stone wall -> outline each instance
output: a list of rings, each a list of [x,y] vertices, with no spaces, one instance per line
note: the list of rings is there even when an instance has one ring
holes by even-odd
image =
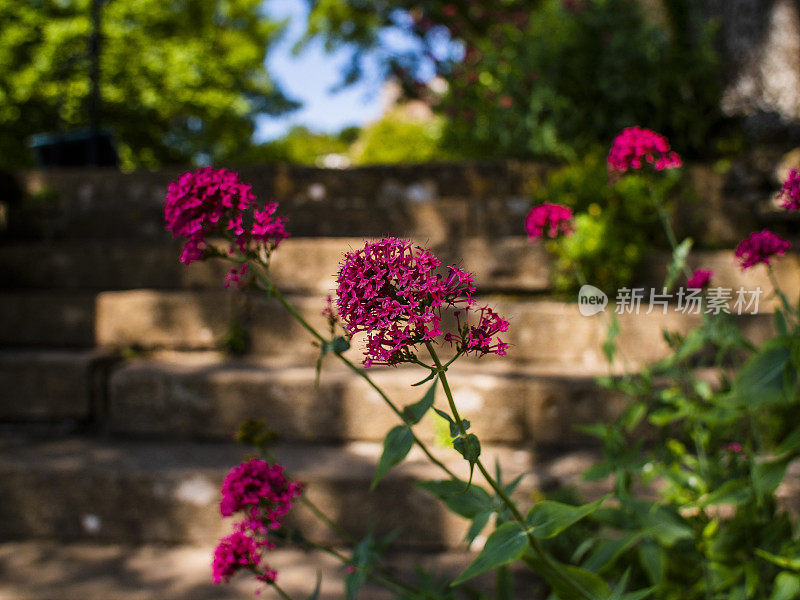
[[[251,182],[259,199],[280,201],[282,214],[289,216],[291,235],[303,237],[406,236],[435,245],[454,239],[524,235],[523,220],[531,202],[531,193],[542,184],[554,164],[509,161],[501,162],[377,166],[341,170],[282,165],[253,166],[240,169],[243,180]],[[162,211],[166,185],[180,174],[180,170],[126,173],[109,170],[78,170],[29,171],[18,176],[26,198],[9,206],[9,229],[19,238],[59,239],[64,238],[109,239],[120,235],[151,239],[164,236]],[[730,247],[753,229],[775,220],[770,200],[779,187],[773,171],[780,155],[745,159],[722,171],[714,166],[690,165],[685,169],[690,184],[677,201],[684,231],[708,247]]]

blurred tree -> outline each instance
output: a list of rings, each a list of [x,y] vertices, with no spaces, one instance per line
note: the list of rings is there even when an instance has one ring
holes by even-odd
[[[323,133],[315,132],[304,126],[294,126],[284,135],[276,139],[253,147],[242,155],[242,161],[249,163],[272,163],[277,162],[310,165],[317,165],[326,155],[337,154],[346,154],[350,145],[358,135],[358,128],[347,128],[338,133]]]
[[[441,141],[444,123],[441,117],[416,118],[403,112],[402,107],[397,107],[384,115],[378,120],[364,127],[359,137],[351,148],[353,164],[360,165],[402,163],[415,163],[446,160],[452,156],[441,147]]]
[[[639,124],[666,134],[685,155],[709,148],[709,138],[725,128],[719,105],[724,76],[713,48],[713,31],[702,15],[700,4],[682,0],[662,0],[658,3],[629,0],[402,0],[390,3],[359,0],[312,0],[307,37],[322,37],[329,48],[353,47],[352,59],[343,79],[348,83],[361,75],[364,59],[375,52],[384,57],[385,74],[400,78],[408,95],[425,97],[423,81],[433,70],[447,78],[449,90],[435,102],[450,118],[443,138],[446,149],[478,156],[543,156],[572,159],[597,144],[606,145],[622,127]],[[386,41],[396,39],[398,31],[417,44],[403,44],[397,52]]]
[[[103,5],[100,38],[100,124],[115,133],[123,166],[148,166],[202,160],[236,159],[250,146],[256,113],[279,113],[297,105],[285,97],[269,77],[264,66],[265,54],[283,26],[265,18],[261,12],[262,0],[110,0]],[[28,164],[27,137],[34,133],[83,127],[89,125],[91,0],[0,0],[0,105],[0,166],[19,167]]]

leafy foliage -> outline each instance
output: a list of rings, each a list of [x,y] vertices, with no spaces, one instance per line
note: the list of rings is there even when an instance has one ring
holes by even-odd
[[[139,1],[113,1],[103,4],[101,23],[100,84],[102,100],[101,124],[114,132],[124,166],[148,166],[187,161],[201,156],[214,161],[237,157],[254,132],[253,116],[265,112],[278,113],[294,106],[279,90],[263,68],[266,52],[281,28],[260,14],[260,0],[186,0],[181,2]],[[0,62],[5,66],[0,74],[0,166],[17,167],[28,155],[24,140],[33,133],[84,127],[88,124],[89,76],[88,40],[91,33],[90,0],[0,0]]]
[[[368,125],[364,128],[353,146],[351,151],[354,164],[361,165],[389,163],[407,163],[432,161],[447,158],[450,154],[441,148],[441,139],[443,134],[444,122],[441,117],[426,119],[415,119],[404,116],[401,109],[389,112],[378,120]]]
[[[571,295],[581,285],[576,272],[576,266],[588,282],[609,293],[630,283],[647,251],[653,247],[653,242],[660,239],[658,218],[653,205],[677,187],[678,177],[671,174],[653,182],[641,176],[627,176],[612,185],[608,183],[604,156],[595,151],[583,159],[549,173],[541,186],[534,189],[533,198],[536,203],[553,202],[570,207],[576,216],[574,234],[546,242],[546,250],[555,256],[555,268],[552,275],[554,288],[557,293]]]
[[[327,155],[336,154],[346,155],[349,151],[351,142],[357,137],[359,130],[355,128],[347,128],[336,134],[318,133],[303,126],[295,126],[282,136],[274,140],[255,146],[249,150],[243,158],[247,162],[255,163],[266,162],[270,163],[277,162],[307,165],[319,165]]]
[[[390,3],[366,3],[359,0],[329,0],[313,3],[308,30],[308,39],[321,37],[329,48],[357,48],[342,80],[347,84],[363,75],[363,57],[377,49],[384,58],[385,74],[403,82],[407,94],[437,104],[449,118],[444,137],[445,147],[463,156],[546,156],[572,160],[598,143],[606,144],[621,128],[640,123],[664,133],[686,152],[707,149],[709,133],[718,133],[723,123],[718,106],[723,74],[713,48],[713,33],[701,14],[699,5],[681,0],[664,1],[663,19],[650,18],[637,0],[520,0],[463,2],[403,0]],[[432,71],[446,78],[450,86],[443,98],[433,95],[421,84]],[[391,44],[399,38],[407,43]]]

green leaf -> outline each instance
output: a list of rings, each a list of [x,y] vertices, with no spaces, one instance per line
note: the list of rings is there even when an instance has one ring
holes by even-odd
[[[513,600],[513,589],[514,585],[513,580],[513,575],[508,567],[504,565],[498,568],[496,572],[495,596],[495,600]]]
[[[613,565],[619,556],[639,541],[645,532],[635,532],[618,539],[608,540],[604,540],[599,543],[591,554],[582,565],[585,568],[594,572],[600,572]]]
[[[643,525],[652,536],[662,545],[666,547],[671,547],[682,539],[689,539],[693,537],[692,528],[684,521],[680,515],[662,506],[650,506],[644,503],[636,511]]]
[[[465,542],[468,544],[472,544],[476,537],[481,533],[488,523],[495,510],[491,509],[480,513],[475,516],[465,537]],[[474,486],[470,486],[469,490],[474,489]]]
[[[647,539],[642,542],[638,548],[639,561],[647,574],[650,581],[656,587],[660,586],[663,581],[666,561],[666,556],[663,550],[652,539]]]
[[[627,593],[622,596],[622,600],[642,600],[646,598],[651,597],[654,591],[654,587],[649,587],[651,588],[646,588],[632,592]]]
[[[630,570],[629,568],[624,572],[623,576],[608,597],[608,600],[622,600],[625,589],[627,586],[630,575]]]
[[[351,345],[349,340],[342,336],[337,336],[333,341],[332,347],[332,351],[337,354],[341,354],[345,352],[350,349]]]
[[[435,377],[437,377],[437,371],[433,370],[431,370],[431,372],[423,379],[415,383],[411,384],[413,388],[414,387],[419,386],[429,381]]]
[[[800,572],[800,555],[793,557],[787,557],[775,555],[760,549],[755,549],[755,554],[763,559],[768,561],[782,568],[794,571]]]
[[[755,465],[751,472],[751,477],[755,491],[761,497],[770,495],[777,489],[784,477],[787,467],[793,456],[789,455],[775,460],[761,462]]]
[[[783,401],[784,397],[784,369],[791,357],[790,342],[785,338],[778,338],[764,344],[760,350],[748,360],[742,368],[730,394],[730,398],[737,403],[754,408],[762,407]]]
[[[605,340],[602,345],[602,350],[606,359],[609,363],[613,363],[617,348],[616,343],[620,333],[620,327],[618,319],[615,312],[610,312],[610,320]]]
[[[521,481],[526,475],[525,473],[522,473],[513,480],[508,484],[503,487],[503,491],[504,491],[506,495],[511,496],[514,492],[518,486]]]
[[[671,288],[679,276],[686,266],[686,261],[694,241],[690,238],[686,238],[677,246],[673,252],[672,260],[669,266],[664,285],[665,288]]]
[[[370,488],[371,491],[376,487],[378,483],[392,467],[399,463],[406,457],[413,445],[414,441],[413,435],[411,429],[405,425],[399,425],[390,430],[387,434],[384,440],[383,451],[376,469]]]
[[[524,560],[535,572],[546,580],[560,600],[606,600],[611,593],[607,584],[597,574],[582,568],[559,563],[556,569],[553,565],[553,560],[546,562],[537,555],[535,556],[529,553],[525,555]],[[563,575],[567,576],[566,581]]]
[[[455,424],[455,422],[450,415],[443,411],[434,407],[434,409],[433,409],[439,416],[445,420],[450,424]]]
[[[424,416],[434,403],[438,380],[437,377],[433,382],[422,398],[417,402],[407,406],[403,410],[403,417],[409,425],[417,424]]]
[[[702,497],[695,502],[687,504],[685,508],[703,508],[708,506],[721,505],[732,505],[736,506],[748,501],[752,497],[752,493],[746,481],[742,479],[728,481],[713,492]]]
[[[432,494],[444,502],[449,509],[460,516],[470,519],[475,519],[482,513],[493,512],[493,506],[492,497],[482,488],[476,485],[472,485],[467,488],[466,483],[460,480],[452,480],[419,482],[416,485]]]
[[[800,594],[800,578],[797,574],[786,572],[780,572],[775,579],[772,593],[769,600],[796,600]]]
[[[620,424],[630,433],[635,429],[646,415],[647,411],[647,405],[643,402],[636,402],[626,410],[624,414],[620,418]]]
[[[456,586],[480,574],[517,560],[523,555],[528,546],[528,540],[524,525],[515,520],[502,525],[489,536],[483,549],[467,568],[456,579],[451,585]]]
[[[597,501],[580,506],[575,506],[547,500],[538,503],[530,509],[526,517],[526,523],[533,527],[533,535],[538,539],[545,539],[554,537],[575,523],[596,511],[609,496],[605,496]]]
[[[780,336],[788,335],[788,327],[786,317],[782,310],[778,308],[775,310],[774,317],[775,326],[776,330]]]
[[[347,600],[355,600],[357,594],[366,581],[370,569],[375,557],[375,553],[373,549],[373,539],[371,531],[367,537],[358,544],[354,550],[352,561],[352,571],[348,573],[345,579],[345,593]]]

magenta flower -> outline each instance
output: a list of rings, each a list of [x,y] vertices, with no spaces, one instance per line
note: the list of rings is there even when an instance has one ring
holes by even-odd
[[[233,287],[239,289],[243,289],[247,284],[246,276],[248,268],[248,264],[244,262],[239,269],[232,267],[226,275],[225,282],[225,287]]]
[[[710,280],[713,276],[714,272],[713,270],[696,269],[687,282],[687,287],[691,289],[700,289],[705,288],[709,284]]]
[[[493,353],[503,357],[506,353],[508,344],[495,337],[498,333],[505,333],[508,329],[509,323],[486,305],[477,312],[478,325],[471,325],[467,322],[463,327],[460,321],[462,311],[455,311],[457,322],[457,328],[459,332],[466,331],[466,335],[455,335],[447,332],[444,337],[445,341],[460,346],[464,354],[474,353],[478,355]],[[467,321],[470,316],[470,311],[464,311]]]
[[[545,203],[541,205],[533,207],[526,217],[525,226],[529,239],[533,240],[544,237],[556,238],[559,234],[568,235],[572,234],[572,211],[567,207],[556,204]]]
[[[678,154],[671,150],[667,138],[647,129],[635,126],[623,130],[614,140],[607,159],[609,171],[618,174],[622,174],[629,170],[640,170],[645,164],[649,164],[657,171],[681,167],[682,161]]]
[[[169,184],[164,212],[167,230],[171,231],[174,237],[181,237],[186,240],[180,260],[187,264],[203,258],[208,247],[207,238],[215,236],[228,236],[242,253],[262,248],[270,252],[288,235],[284,228],[284,218],[274,216],[278,204],[270,203],[258,208],[250,185],[240,181],[236,172],[206,167],[185,173],[177,180]]]
[[[429,342],[436,343],[446,335],[442,327],[442,311],[449,308],[467,312],[476,303],[472,296],[475,289],[473,277],[461,269],[451,266],[444,272],[440,261],[427,249],[413,245],[411,241],[394,238],[387,238],[376,242],[369,242],[360,250],[347,253],[337,278],[337,310],[349,335],[366,333],[364,366],[369,367],[375,364],[395,365],[413,358],[419,345]],[[501,342],[479,345],[470,342],[470,330],[459,324],[459,331],[450,333],[449,341],[457,345],[459,351],[473,350],[477,353],[496,352],[506,346],[497,346]],[[499,330],[494,322],[484,319],[475,327],[484,328],[485,335],[493,335]]]
[[[253,538],[240,531],[235,531],[234,533],[221,539],[215,550],[212,566],[212,580],[214,584],[227,583],[234,574],[241,569],[255,567],[260,563],[261,559],[259,552],[259,543]]]
[[[782,190],[778,193],[777,198],[782,201],[782,207],[789,210],[800,210],[800,172],[796,169],[792,169],[783,185]]]
[[[760,232],[754,232],[746,239],[741,242],[736,249],[735,256],[740,259],[741,265],[743,270],[747,269],[760,263],[770,265],[770,258],[775,255],[783,255],[790,247],[790,243],[786,240],[768,230],[764,230]]]
[[[285,515],[289,512],[295,499],[302,495],[303,488],[301,484],[290,480],[283,475],[284,468],[279,465],[271,465],[264,460],[253,458],[233,468],[224,479],[222,486],[222,500],[220,504],[220,511],[223,516],[230,516],[237,512],[244,511],[252,525],[250,529],[256,528],[257,522],[265,523],[272,529],[277,529]]]

